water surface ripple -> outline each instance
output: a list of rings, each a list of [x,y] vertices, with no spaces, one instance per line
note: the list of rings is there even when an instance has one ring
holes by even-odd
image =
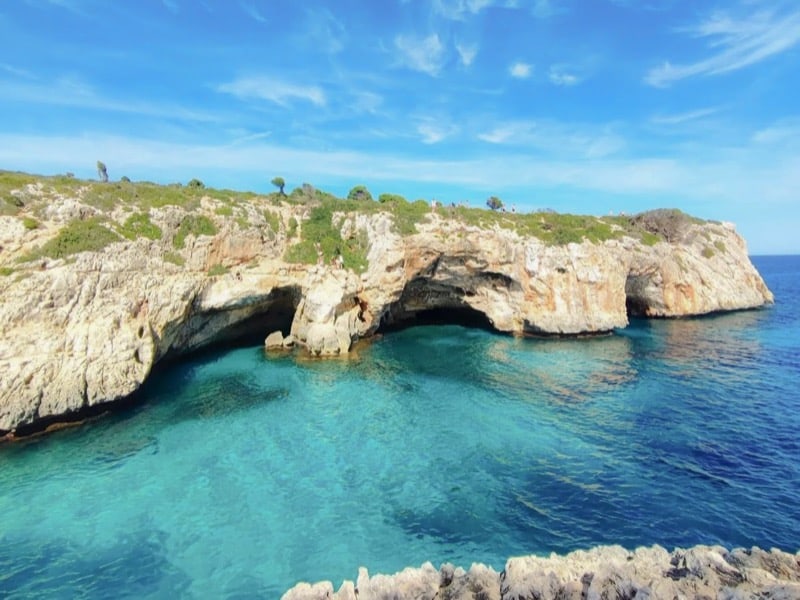
[[[0,597],[275,597],[299,580],[354,578],[359,564],[384,573],[426,561],[487,562],[500,570],[509,554],[563,552],[596,544],[685,546],[702,543],[800,550],[800,258],[772,257],[755,260],[779,301],[770,309],[696,319],[638,322],[610,337],[572,340],[521,340],[453,326],[417,328],[385,336],[347,361],[303,362],[288,357],[267,359],[258,347],[205,355],[161,372],[147,386],[137,407],[82,427],[0,449]]]

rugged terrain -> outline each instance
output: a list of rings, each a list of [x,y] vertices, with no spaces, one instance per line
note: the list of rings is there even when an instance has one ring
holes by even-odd
[[[728,551],[721,547],[698,546],[687,550],[677,549],[670,553],[658,546],[628,551],[617,545],[546,557],[528,556],[508,559],[502,574],[482,564],[473,564],[468,571],[445,564],[437,571],[430,563],[392,575],[377,575],[370,577],[366,569],[360,568],[356,581],[344,581],[336,593],[331,583],[299,584],[283,595],[283,600],[376,600],[380,599],[499,600],[665,599],[717,599],[744,600],[753,598],[783,600],[800,599],[800,556],[774,550],[768,552],[757,548]]]
[[[80,416],[85,410],[128,397],[140,387],[158,361],[246,335],[262,340],[270,333],[270,346],[295,346],[313,355],[346,354],[356,340],[427,317],[482,324],[512,335],[571,335],[608,332],[627,325],[629,316],[676,317],[757,307],[772,302],[772,296],[748,258],[746,244],[731,224],[701,221],[674,210],[604,218],[551,213],[512,214],[455,206],[446,207],[384,195],[381,201],[336,199],[307,185],[289,194],[258,195],[207,189],[197,180],[186,186],[162,186],[141,182],[102,183],[0,172],[0,434],[14,435]]]

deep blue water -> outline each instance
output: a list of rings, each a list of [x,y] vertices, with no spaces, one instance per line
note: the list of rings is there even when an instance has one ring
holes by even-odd
[[[361,564],[373,571],[392,572],[427,560],[465,565],[477,560],[501,569],[508,555],[567,551],[597,544],[688,546],[701,542],[800,550],[800,257],[763,257],[753,259],[778,299],[772,308],[697,319],[638,322],[612,336],[588,339],[522,340],[454,326],[415,328],[385,336],[347,360],[306,362],[287,357],[267,359],[259,347],[207,354],[162,372],[148,385],[138,406],[80,427],[0,449],[0,598],[275,597],[299,580],[354,579]]]

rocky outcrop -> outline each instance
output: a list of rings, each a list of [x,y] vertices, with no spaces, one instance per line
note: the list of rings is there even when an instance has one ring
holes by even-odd
[[[411,235],[398,234],[391,214],[380,212],[334,215],[343,240],[362,234],[368,242],[368,269],[358,274],[346,264],[294,264],[284,261],[287,249],[299,241],[309,208],[285,203],[265,209],[254,202],[240,206],[238,220],[226,217],[212,198],[204,198],[198,210],[216,223],[215,235],[188,235],[178,250],[172,240],[187,211],[173,206],[150,209],[148,215],[166,233],[161,240],[121,240],[97,252],[85,252],[65,258],[19,262],[26,252],[56,235],[65,221],[93,217],[98,211],[70,198],[51,199],[43,213],[48,219],[32,229],[23,226],[21,217],[0,215],[0,296],[0,434],[77,416],[86,409],[124,398],[139,388],[158,361],[245,334],[259,342],[276,330],[313,356],[348,353],[354,341],[388,328],[411,324],[431,313],[477,317],[498,331],[516,335],[600,333],[627,326],[629,315],[672,317],[756,307],[772,302],[772,295],[749,260],[744,242],[729,224],[684,222],[648,242],[624,231],[606,242],[553,245],[495,221],[491,226],[477,226],[455,216],[428,215]],[[119,224],[129,214],[117,208],[107,218]]]
[[[346,580],[336,592],[330,581],[314,584],[301,583],[285,593],[282,600],[376,600],[380,599],[519,600],[641,599],[744,599],[757,598],[783,600],[800,598],[800,554],[793,555],[777,550],[765,551],[757,548],[728,550],[721,547],[698,546],[687,550],[677,549],[671,552],[657,546],[629,551],[617,545],[545,557],[529,556],[509,559],[501,574],[481,564],[473,564],[469,571],[446,564],[437,571],[429,562],[418,568],[410,568],[394,575],[377,575],[370,577],[366,569],[360,568],[356,582]]]

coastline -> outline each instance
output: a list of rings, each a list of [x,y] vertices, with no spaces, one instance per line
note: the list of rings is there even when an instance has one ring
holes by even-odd
[[[383,598],[409,600],[422,598],[504,600],[580,600],[588,598],[615,598],[619,599],[720,598],[740,599],[755,598],[791,599],[800,597],[800,552],[792,554],[775,549],[768,551],[757,548],[728,550],[722,547],[700,545],[687,549],[675,549],[670,553],[659,545],[630,551],[618,546],[600,546],[584,551],[580,550],[561,556],[552,553],[549,557],[529,556],[510,558],[501,573],[481,564],[473,564],[468,570],[445,563],[437,570],[429,561],[418,568],[408,568],[392,575],[371,575],[362,566],[355,581],[343,581],[336,592],[330,581],[311,584],[301,582],[283,594],[282,600],[377,600]]]

